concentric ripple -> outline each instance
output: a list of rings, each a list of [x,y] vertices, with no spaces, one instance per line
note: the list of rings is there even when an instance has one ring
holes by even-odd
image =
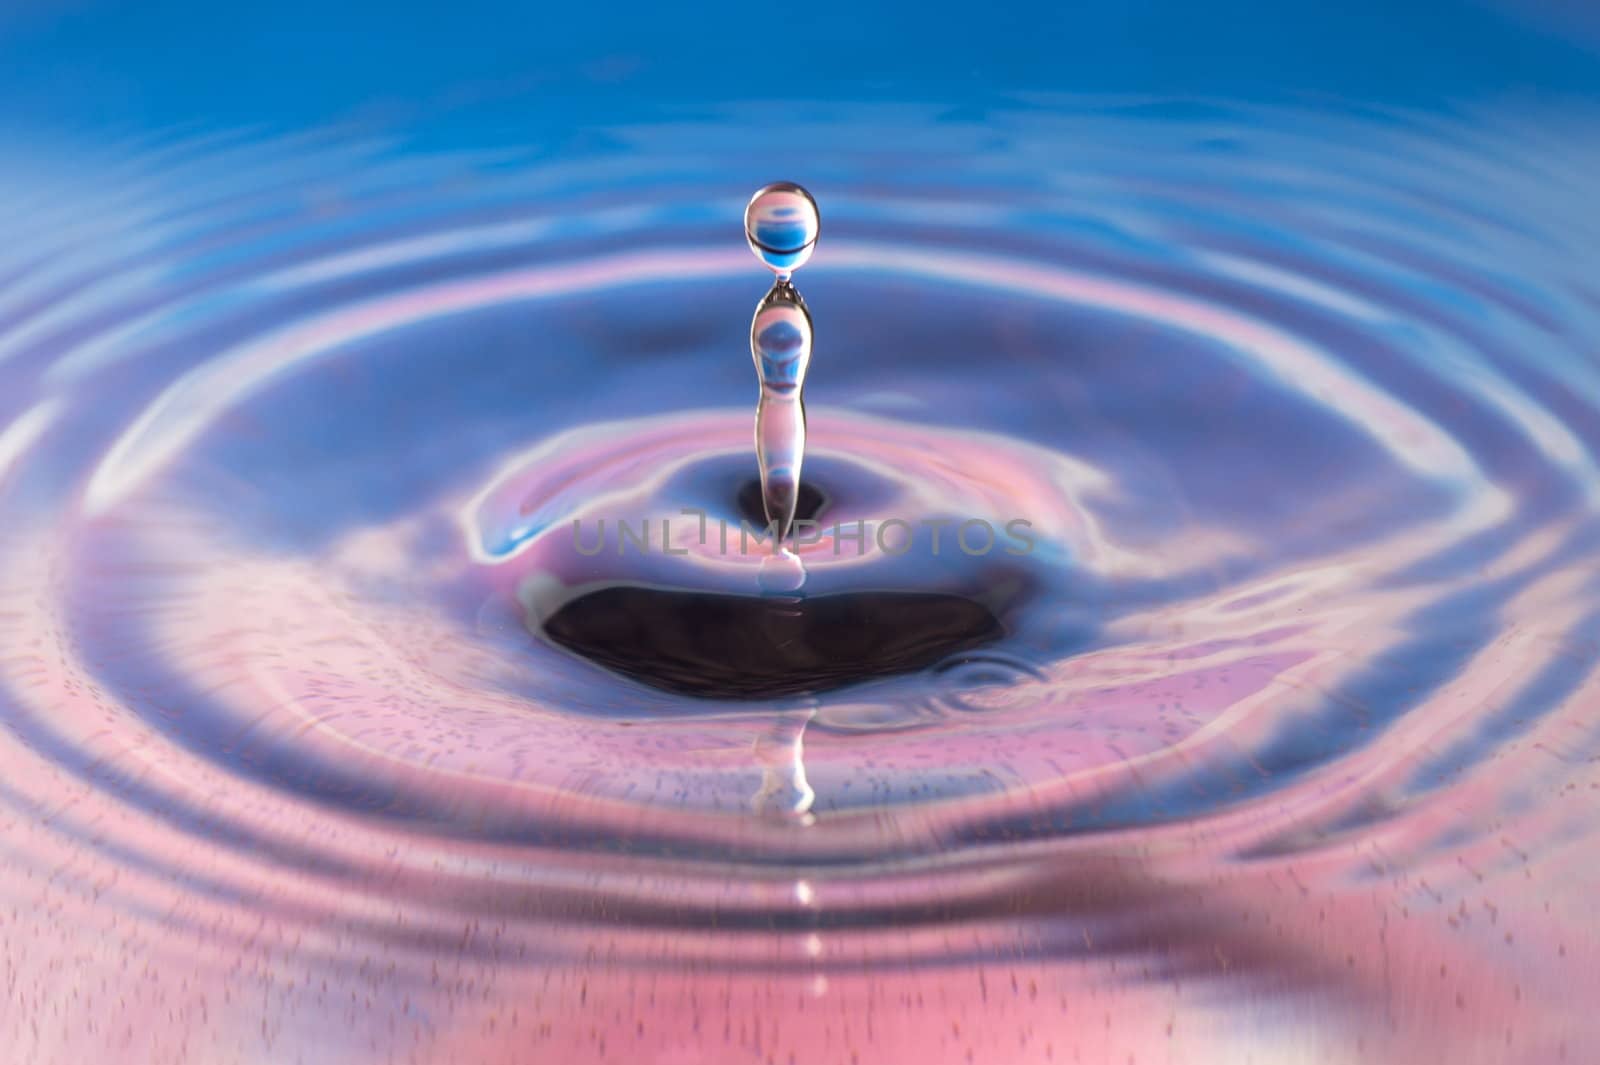
[[[646,1015],[681,1061],[840,1060],[838,1046],[946,1054],[941,1031],[838,1032],[885,985],[909,1001],[940,965],[979,974],[940,991],[984,1047],[1016,1037],[991,994],[1055,1049],[1232,1061],[1229,1024],[1160,1030],[1182,988],[1236,983],[1322,1005],[1310,1041],[1342,1062],[1350,1023],[1390,1060],[1503,1038],[1509,1060],[1546,1061],[1593,1023],[1562,1010],[1564,972],[1597,949],[1576,915],[1595,884],[1600,616],[1596,243],[1583,142],[1537,142],[1522,123],[1051,101],[971,127],[972,156],[920,166],[886,158],[866,117],[829,116],[832,153],[804,178],[826,204],[831,236],[806,269],[817,338],[810,370],[807,476],[819,529],[796,553],[805,583],[775,596],[770,550],[741,542],[753,467],[747,309],[760,292],[736,226],[747,180],[726,177],[749,143],[717,144],[717,128],[634,130],[628,153],[562,164],[309,140],[152,147],[59,203],[42,189],[0,259],[0,787],[11,969],[50,987],[37,945],[63,936],[110,966],[112,940],[153,941],[197,973],[282,965],[286,1044],[306,1045],[293,1017],[332,1016],[315,983],[377,986],[342,1053],[393,1052],[371,998],[419,1004],[413,1041],[485,1058],[511,1024],[554,1062],[623,1052]],[[775,1028],[763,1037],[700,1030],[683,1004],[743,974],[767,979]],[[99,1035],[54,1023],[34,1036],[37,1061],[101,1044]],[[586,1030],[548,1019],[589,995],[589,978],[620,1018]],[[225,1044],[230,1008],[200,995],[186,1031]],[[1039,981],[1051,1002],[1095,993],[1094,1026],[1041,1017]],[[462,1004],[492,985],[531,1004],[487,1016]],[[145,1022],[146,1061],[188,1053],[171,1031]],[[996,533],[980,552],[958,536],[974,521]]]

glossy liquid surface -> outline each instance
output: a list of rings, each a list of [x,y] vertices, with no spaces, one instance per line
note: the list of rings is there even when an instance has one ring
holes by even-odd
[[[1552,1062],[1593,1045],[1600,806],[1600,499],[1593,117],[1581,108],[1434,113],[1075,97],[972,115],[827,104],[813,112],[629,128],[614,146],[505,154],[401,145],[380,134],[170,136],[110,151],[67,184],[15,168],[0,272],[0,801],[7,1034],[28,1060],[726,1062]],[[819,535],[795,548],[806,582],[785,592],[769,548],[737,541],[763,507],[751,443],[749,307],[763,280],[734,230],[750,177],[800,142],[830,228],[803,276],[828,342],[809,379],[806,465],[791,502]]]

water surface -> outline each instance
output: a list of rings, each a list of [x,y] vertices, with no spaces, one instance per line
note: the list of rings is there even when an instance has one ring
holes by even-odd
[[[1594,114],[1567,102],[1432,109],[1051,94],[969,114],[912,105],[822,104],[791,114],[734,105],[608,130],[607,143],[560,150],[422,146],[377,123],[297,132],[170,132],[69,154],[71,182],[20,166],[9,178],[0,273],[0,807],[7,1025],[21,1060],[727,1062],[1542,1062],[1584,1059],[1595,998],[1600,510]],[[750,307],[767,285],[737,229],[748,190],[771,177],[801,178],[821,201],[829,229],[801,278],[816,323],[802,507],[826,523],[906,519],[922,538],[903,554],[826,535],[802,549],[804,589],[775,596],[760,554],[717,551],[683,509],[735,523],[752,512]],[[931,550],[923,519],[1029,521],[1031,552]],[[680,554],[577,550],[572,522],[669,519]],[[750,173],[794,143],[818,144],[804,173]]]

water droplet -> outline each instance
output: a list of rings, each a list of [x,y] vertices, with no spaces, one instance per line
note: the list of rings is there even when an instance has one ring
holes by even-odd
[[[752,250],[761,261],[776,273],[779,281],[787,281],[792,273],[808,261],[814,250],[820,227],[820,216],[814,199],[802,186],[789,182],[776,182],[763,187],[754,194],[745,211],[745,234]]]
[[[798,391],[808,367],[812,344],[812,322],[806,305],[796,289],[787,282],[778,282],[758,306],[751,326],[751,349],[763,390],[779,393]]]

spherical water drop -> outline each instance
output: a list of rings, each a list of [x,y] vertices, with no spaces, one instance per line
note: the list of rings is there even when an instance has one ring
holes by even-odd
[[[751,249],[762,262],[775,272],[780,280],[787,280],[792,272],[807,262],[814,250],[820,227],[820,216],[815,200],[802,186],[789,182],[778,182],[767,185],[755,193],[745,210],[745,233]]]

